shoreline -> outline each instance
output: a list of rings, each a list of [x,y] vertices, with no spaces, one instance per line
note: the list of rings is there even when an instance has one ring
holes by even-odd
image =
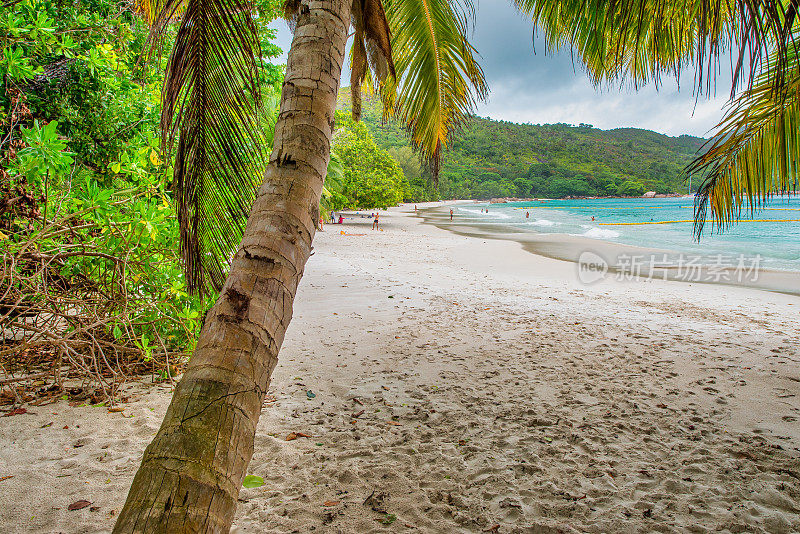
[[[662,249],[643,247],[560,233],[544,233],[516,230],[503,225],[487,223],[478,225],[450,220],[446,211],[447,206],[464,204],[469,201],[460,201],[420,210],[420,215],[426,223],[456,234],[471,237],[515,241],[530,253],[575,264],[577,270],[585,267],[589,260],[603,264],[605,274],[611,273],[617,277],[668,280],[682,282],[752,288],[793,295],[800,295],[800,271],[759,268],[755,279],[729,269],[721,275],[707,264],[692,267],[691,280],[669,258],[681,256],[679,252]],[[649,259],[666,258],[672,265],[668,267],[656,265],[647,262],[634,272],[630,265],[621,265],[618,258],[636,256]]]
[[[247,473],[263,477],[265,486],[241,490],[233,529],[239,534],[265,532],[384,533],[389,529],[404,532],[502,533],[800,531],[800,346],[800,298],[743,287],[650,280],[579,282],[572,264],[530,253],[515,241],[463,236],[426,224],[408,205],[381,213],[382,231],[372,231],[369,218],[331,226],[317,234],[256,432],[254,456]],[[0,523],[9,533],[110,532],[145,448],[157,430],[172,394],[168,383],[149,387],[134,382],[122,393],[131,399],[120,413],[58,401],[0,421]],[[68,505],[84,498],[97,508],[68,511]],[[295,431],[312,437],[286,440]]]

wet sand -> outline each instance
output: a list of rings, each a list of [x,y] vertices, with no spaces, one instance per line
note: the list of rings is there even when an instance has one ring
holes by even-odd
[[[756,288],[778,292],[800,295],[800,272],[764,269],[759,267],[757,260],[751,259],[740,265],[727,265],[723,268],[712,265],[687,265],[678,253],[653,247],[648,248],[559,233],[538,233],[527,231],[519,231],[507,225],[486,223],[476,224],[471,221],[459,220],[449,221],[449,207],[433,206],[419,211],[425,222],[461,235],[487,239],[513,240],[519,243],[529,252],[550,258],[574,263],[576,269],[585,269],[592,263],[601,263],[612,277],[627,278],[637,277],[700,283],[707,283]],[[591,279],[590,273],[585,272],[587,279]],[[462,204],[472,204],[471,200]]]

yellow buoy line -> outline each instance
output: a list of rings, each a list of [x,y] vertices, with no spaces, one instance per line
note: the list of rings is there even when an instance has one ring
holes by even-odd
[[[762,210],[783,211],[800,211],[800,208],[780,208],[770,207],[766,207],[764,208],[757,208],[756,211]],[[679,206],[679,208],[695,209],[694,208],[694,206]]]
[[[609,226],[624,226],[645,225],[664,224],[696,222],[693,220],[674,220],[670,221],[656,221],[638,222],[616,223],[598,223],[598,225]],[[800,222],[800,219],[751,219],[749,220],[742,220],[736,221],[737,223],[752,222]],[[716,221],[707,219],[703,222],[714,222]]]
[[[615,210],[638,209],[661,209],[668,208],[668,206],[661,206],[639,207],[601,207],[579,206],[571,206],[567,209],[581,209],[604,210]],[[531,206],[529,207],[515,207],[512,209],[523,210],[542,208],[539,206]],[[558,208],[548,208],[546,209],[560,209]]]

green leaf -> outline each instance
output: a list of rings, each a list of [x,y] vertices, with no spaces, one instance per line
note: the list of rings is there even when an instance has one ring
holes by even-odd
[[[255,475],[247,475],[243,480],[243,487],[248,488],[256,488],[265,485],[265,483],[262,477]]]
[[[476,59],[477,51],[468,41],[469,20],[474,17],[474,7],[471,0],[386,0],[384,4],[392,35],[391,44],[397,75],[387,80],[381,90],[385,108],[385,118],[393,117],[402,122],[411,135],[412,146],[420,151],[422,158],[430,164],[433,176],[437,177],[442,151],[454,129],[474,112],[477,101],[487,98],[488,89],[483,72]]]

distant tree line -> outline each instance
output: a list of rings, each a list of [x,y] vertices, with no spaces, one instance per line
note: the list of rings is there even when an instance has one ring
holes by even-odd
[[[647,130],[628,128],[601,131],[586,123],[575,126],[564,124],[533,125],[471,117],[454,136],[451,145],[446,149],[437,186],[431,179],[428,169],[420,164],[401,128],[392,122],[384,122],[378,102],[365,97],[362,119],[378,146],[386,151],[398,163],[408,183],[404,193],[404,201],[419,201],[452,198],[537,197],[561,198],[567,196],[640,196],[647,191],[662,193],[688,192],[683,170],[704,143],[704,139],[686,135],[672,137]],[[350,99],[347,88],[340,92],[339,109],[347,109]]]

